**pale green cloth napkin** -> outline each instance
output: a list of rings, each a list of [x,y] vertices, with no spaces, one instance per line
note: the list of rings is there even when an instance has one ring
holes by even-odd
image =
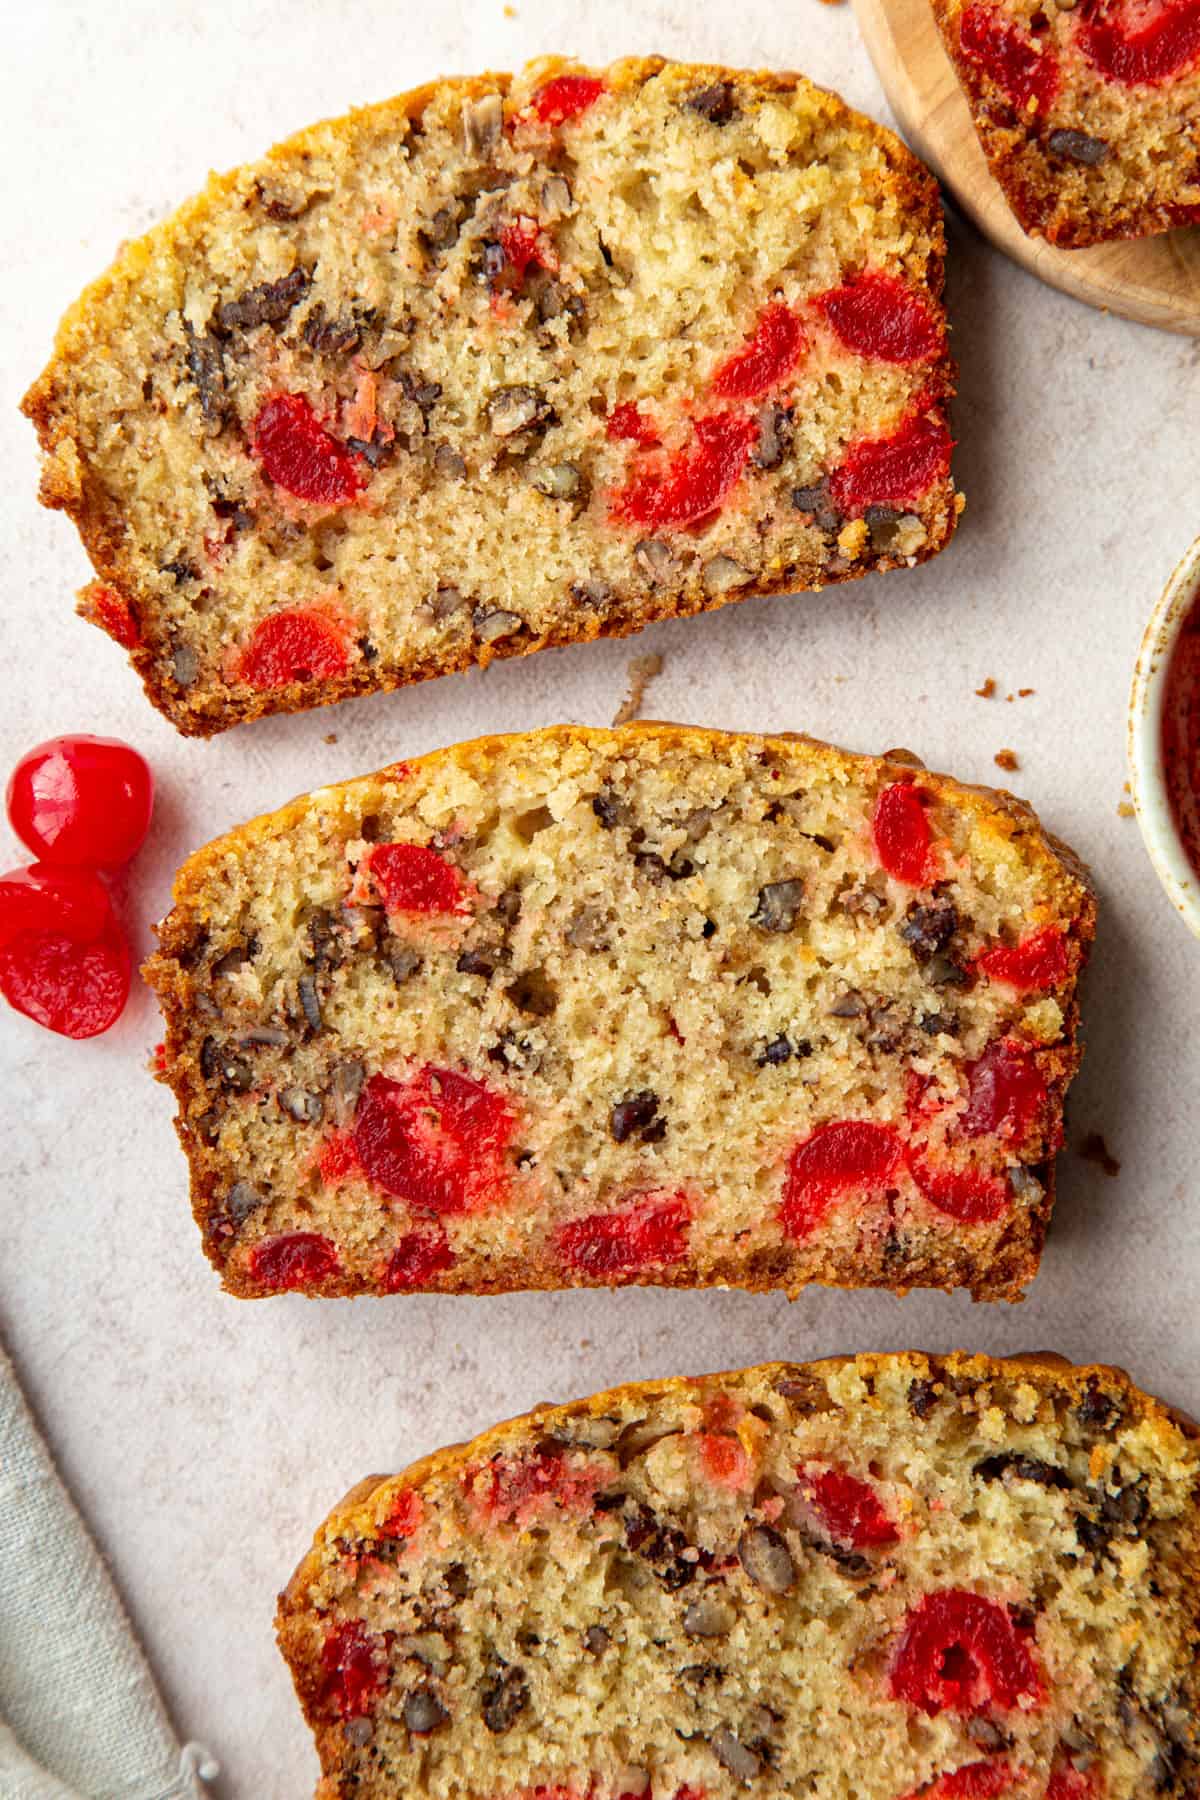
[[[214,1778],[218,1770],[210,1754],[196,1743],[180,1747],[133,1630],[100,1554],[59,1477],[22,1394],[12,1364],[0,1348],[0,1800],[202,1800],[201,1781]]]

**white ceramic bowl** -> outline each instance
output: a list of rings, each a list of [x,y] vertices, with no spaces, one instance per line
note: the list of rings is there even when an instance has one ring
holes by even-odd
[[[1156,871],[1173,905],[1196,936],[1200,937],[1200,876],[1187,851],[1171,802],[1164,768],[1163,729],[1172,659],[1183,626],[1194,606],[1200,603],[1200,542],[1197,538],[1172,575],[1148,623],[1137,658],[1129,712],[1128,745],[1134,803],[1143,839]]]

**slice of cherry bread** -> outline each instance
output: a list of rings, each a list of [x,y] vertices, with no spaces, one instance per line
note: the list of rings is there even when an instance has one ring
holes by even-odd
[[[390,1477],[369,1477],[329,1517],[280,1601],[277,1631],[322,1760],[321,1800],[728,1800],[748,1792],[760,1800],[1035,1800],[1133,1800],[1200,1795],[1200,1450],[1195,1429],[1108,1368],[1072,1368],[1058,1358],[870,1356],[623,1387],[565,1407],[547,1406]]]
[[[797,75],[744,73],[643,59],[595,72],[543,61],[521,75],[443,82],[302,133],[257,164],[213,180],[203,195],[131,247],[65,318],[52,362],[24,402],[48,454],[42,498],[74,516],[98,574],[80,609],[128,648],[152,699],[183,732],[208,734],[265,711],[289,711],[557,644],[621,633],[754,594],[803,589],[920,561],[945,545],[957,519],[946,408],[953,384],[942,303],[944,236],[936,183],[898,139]]]
[[[302,798],[208,846],[184,867],[148,973],[166,1012],[161,1075],[174,1089],[204,1245],[232,1293],[483,1291],[635,1282],[797,1290],[804,1284],[960,1287],[1014,1299],[1035,1271],[1048,1220],[1064,1090],[1077,1065],[1075,982],[1093,931],[1093,900],[1072,858],[1046,838],[1023,803],[894,761],[857,757],[808,741],[645,725],[610,731],[565,727],[468,743]]]
[[[1157,233],[1200,220],[1200,0],[932,0],[939,27],[965,90],[987,159],[1024,230],[1067,248]]]

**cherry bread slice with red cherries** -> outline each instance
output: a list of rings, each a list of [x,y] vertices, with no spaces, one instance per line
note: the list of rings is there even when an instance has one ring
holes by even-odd
[[[79,609],[127,650],[153,701],[185,733],[209,734],[262,713],[295,710],[559,644],[618,634],[757,594],[800,591],[926,560],[949,541],[961,503],[950,474],[952,369],[942,300],[944,235],[936,182],[897,138],[796,74],[740,72],[646,58],[591,72],[546,59],[520,74],[441,82],[308,131],[228,176],[132,246],[66,316],[53,360],[24,402],[47,455],[41,498],[73,516],[97,571]]]
[[[1041,1358],[908,1354],[857,1357],[626,1386],[568,1406],[545,1406],[390,1477],[369,1477],[330,1515],[279,1602],[278,1635],[322,1761],[321,1800],[732,1800],[744,1794],[817,1800],[1139,1800],[1200,1794],[1200,1444],[1195,1427],[1137,1390],[1120,1371]]]
[[[974,123],[990,166],[1024,230],[1065,248],[1161,233],[1200,221],[1200,0],[932,0],[938,25],[971,107]]]
[[[1094,901],[1079,866],[1020,801],[925,772],[913,759],[856,757],[808,740],[641,724],[611,731],[563,727],[460,745],[300,799],[208,846],[185,865],[148,974],[166,1013],[161,1076],[174,1089],[205,1248],[233,1294],[466,1292],[635,1283],[798,1290],[805,1284],[968,1287],[976,1296],[1017,1298],[1036,1270],[1049,1215],[1065,1088],[1078,1065],[1076,981],[1094,930]]]

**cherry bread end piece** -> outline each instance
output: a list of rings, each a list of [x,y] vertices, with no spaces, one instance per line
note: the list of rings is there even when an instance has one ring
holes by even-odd
[[[1064,1094],[1077,1063],[1075,984],[1093,932],[1094,900],[1076,865],[1020,803],[890,759],[857,757],[808,741],[643,725],[608,732],[566,727],[468,743],[302,799],[205,849],[182,872],[147,975],[162,1000],[167,1030],[159,1074],[175,1091],[205,1250],[236,1295],[461,1292],[635,1284],[797,1291],[804,1285],[965,1287],[981,1298],[1017,1298],[1035,1271],[1050,1213]]]
[[[937,23],[964,90],[987,162],[1025,232],[1065,249],[1162,233],[1200,221],[1200,169],[1183,120],[1194,119],[1200,106],[1200,0],[1083,0],[1083,4],[1042,6],[1038,0],[932,0]]]
[[[430,1800],[450,1794],[530,1800],[734,1800],[746,1792],[827,1800],[1127,1800],[1200,1791],[1200,1626],[1193,1601],[1200,1576],[1200,1436],[1116,1370],[1049,1359],[907,1354],[851,1357],[630,1385],[561,1406],[545,1406],[392,1476],[362,1482],[323,1525],[279,1602],[277,1634],[322,1761],[321,1800]]]
[[[41,498],[72,516],[98,572],[81,609],[129,652],[153,702],[185,734],[209,735],[263,714],[294,711],[600,636],[621,636],[755,595],[790,595],[926,561],[949,543],[963,503],[950,473],[948,407],[956,386],[943,302],[944,229],[937,183],[898,138],[795,73],[741,71],[647,57],[595,69],[547,58],[520,72],[441,81],[306,131],[224,177],[130,248],[66,318],[52,360],[23,403],[47,456]]]

